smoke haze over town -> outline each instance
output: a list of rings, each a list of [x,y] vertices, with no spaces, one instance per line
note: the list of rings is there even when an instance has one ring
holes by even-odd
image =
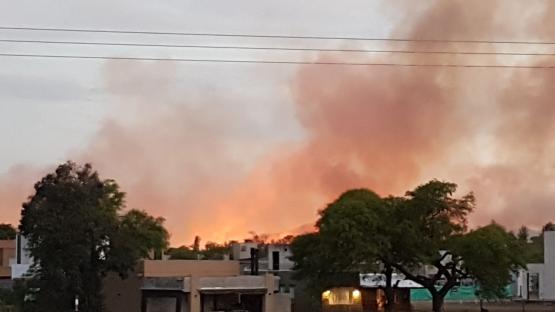
[[[33,184],[60,163],[70,159],[79,163],[90,162],[103,178],[114,178],[127,194],[127,207],[143,209],[151,214],[164,217],[173,244],[189,244],[197,234],[206,242],[246,238],[250,231],[278,236],[310,230],[318,211],[348,188],[369,188],[383,195],[399,195],[433,178],[458,183],[461,192],[474,191],[478,208],[470,217],[472,226],[489,223],[493,219],[513,230],[523,224],[536,228],[555,218],[555,70],[541,67],[555,66],[555,57],[531,56],[420,54],[355,54],[314,52],[292,54],[296,59],[331,62],[354,61],[379,63],[513,65],[525,63],[538,68],[472,67],[337,66],[261,64],[226,64],[84,60],[4,59],[0,74],[0,213],[4,220],[17,224],[22,203],[32,192]],[[216,2],[175,1],[152,8],[157,14],[168,13],[168,20],[159,29],[225,32],[349,36],[456,40],[555,42],[555,3],[551,1],[492,1],[405,1],[340,1],[321,1],[301,6],[295,1],[284,1],[278,11],[254,1],[246,13],[227,3],[215,11]],[[479,43],[334,41],[325,43],[332,48],[370,48],[430,51],[529,51],[529,45]],[[86,19],[87,27],[151,30],[148,12],[136,12],[137,19],[125,25],[114,22],[133,1],[118,1],[103,22]],[[5,0],[0,7],[1,23],[12,24],[9,15],[24,15],[25,4],[9,4]],[[172,10],[185,10],[194,5],[202,12],[186,22],[171,14]],[[259,52],[233,52],[235,57],[270,58]],[[338,31],[327,24],[330,19],[346,25]],[[38,27],[53,24],[49,17],[38,18]],[[23,66],[25,70],[8,84],[8,76]],[[288,43],[318,46],[313,40]],[[555,53],[552,46],[539,46],[542,51]],[[88,9],[94,11],[112,4],[103,3]],[[199,58],[212,52],[192,51]],[[76,16],[67,18],[83,28]],[[87,9],[73,3],[74,12]],[[262,38],[248,43],[268,44]],[[271,24],[284,18],[289,24]],[[75,52],[91,52],[77,46]],[[206,21],[220,19],[217,26]],[[72,12],[57,12],[59,18]],[[45,0],[35,7],[48,6]],[[35,26],[31,18],[26,26]]]

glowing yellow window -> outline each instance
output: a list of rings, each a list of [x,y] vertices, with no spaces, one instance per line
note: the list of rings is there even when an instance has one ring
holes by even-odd
[[[338,287],[336,288],[332,288],[323,292],[322,295],[322,300],[324,304],[331,305],[348,305],[359,304],[361,301],[361,293],[358,289],[350,287]]]

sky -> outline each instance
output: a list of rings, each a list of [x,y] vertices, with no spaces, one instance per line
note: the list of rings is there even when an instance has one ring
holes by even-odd
[[[244,238],[252,231],[276,236],[310,230],[319,210],[348,188],[366,187],[385,195],[399,195],[433,178],[458,183],[461,193],[472,191],[477,195],[477,210],[470,216],[473,227],[495,220],[512,229],[524,224],[535,228],[555,218],[555,102],[555,69],[538,69],[290,65],[25,58],[0,55],[0,221],[18,224],[21,203],[32,193],[32,183],[64,161],[90,162],[103,178],[115,178],[127,195],[127,208],[143,209],[154,215],[165,217],[173,245],[189,244],[197,234],[209,242]],[[56,1],[0,1],[0,27],[20,27],[137,30],[142,31],[348,37],[553,42],[555,5],[550,0],[501,0],[287,1]],[[388,54],[216,50],[172,48],[77,46],[0,42],[0,53],[46,54],[275,60],[554,66],[555,56],[527,56]],[[94,41],[196,44],[503,52],[555,52],[555,44],[499,44],[269,39],[40,32],[0,30],[0,39]]]

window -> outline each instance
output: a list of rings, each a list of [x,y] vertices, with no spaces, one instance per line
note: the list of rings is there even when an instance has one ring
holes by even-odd
[[[528,273],[528,299],[539,299],[539,293],[540,278],[539,273]]]
[[[272,254],[272,270],[276,271],[280,270],[279,255],[279,251],[273,251]]]
[[[361,303],[361,293],[358,289],[350,287],[337,287],[339,288],[334,288],[327,290],[322,293],[322,300],[324,304],[331,305],[353,305]]]

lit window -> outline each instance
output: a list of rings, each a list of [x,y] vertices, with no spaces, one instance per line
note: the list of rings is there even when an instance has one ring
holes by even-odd
[[[361,295],[361,292],[357,289],[356,289],[352,291],[352,297],[355,301],[356,300],[360,299]]]
[[[357,289],[350,287],[337,287],[339,288],[334,288],[327,290],[322,293],[322,300],[324,304],[331,305],[352,305],[361,303],[361,292]]]

